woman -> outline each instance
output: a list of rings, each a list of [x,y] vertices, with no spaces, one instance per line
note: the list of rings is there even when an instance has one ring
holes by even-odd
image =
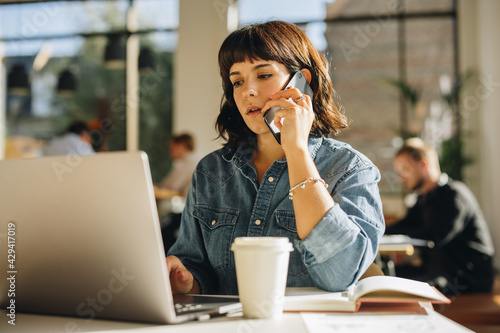
[[[287,286],[301,287],[313,286],[333,291],[344,290],[359,278],[374,259],[384,228],[381,204],[377,184],[380,178],[378,170],[368,159],[347,145],[327,137],[348,126],[346,120],[333,101],[333,91],[326,60],[312,45],[304,33],[294,25],[279,20],[245,27],[232,33],[224,42],[219,52],[219,64],[224,90],[224,95],[216,125],[220,137],[226,140],[225,147],[206,156],[199,164],[194,174],[183,214],[179,238],[169,252],[167,262],[173,293],[238,294],[233,255],[229,249],[234,238],[242,236],[287,236],[295,244],[290,259]],[[292,74],[300,69],[314,92],[314,96],[305,95],[295,88],[283,89]],[[263,120],[263,114],[271,107],[282,107],[275,114],[274,122],[281,131],[281,146],[277,141]]]

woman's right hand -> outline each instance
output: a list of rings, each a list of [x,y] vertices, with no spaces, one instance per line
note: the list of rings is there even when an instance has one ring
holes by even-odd
[[[175,256],[171,255],[171,256],[166,257],[167,268],[169,275],[170,282],[173,295],[174,294],[182,294],[193,293],[197,294],[201,292],[198,284],[191,273],[187,270],[180,260]]]

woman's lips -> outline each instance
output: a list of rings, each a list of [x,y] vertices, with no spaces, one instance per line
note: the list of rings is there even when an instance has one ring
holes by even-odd
[[[262,109],[254,107],[256,108],[251,108],[247,111],[247,115],[251,116],[255,116],[261,114],[261,110]]]

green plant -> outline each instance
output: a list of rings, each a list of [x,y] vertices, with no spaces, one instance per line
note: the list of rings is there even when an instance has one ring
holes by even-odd
[[[113,151],[126,150],[126,115],[125,70],[109,70],[104,67],[102,59],[105,43],[105,38],[87,38],[79,51],[79,60],[76,65],[78,73],[78,88],[74,98],[55,98],[52,115],[53,127],[59,133],[63,132],[67,125],[74,119],[80,119],[94,124],[92,133],[100,133],[97,148]],[[155,52],[155,58],[158,65],[155,71],[151,71],[149,76],[141,76],[138,89],[140,97],[139,123],[139,149],[143,150],[148,154],[153,181],[158,182],[166,175],[170,167],[171,163],[167,147],[168,140],[171,135],[173,107],[173,52]],[[52,67],[46,70],[55,71]]]
[[[452,178],[458,180],[463,180],[463,168],[467,165],[473,162],[472,158],[465,155],[462,131],[460,105],[460,95],[466,85],[473,76],[473,72],[469,70],[456,78],[448,92],[442,92],[441,96],[452,112],[454,121],[453,127],[453,135],[449,138],[443,141],[441,145],[440,163],[442,171],[446,173]]]
[[[441,151],[439,159],[442,172],[446,173],[452,178],[456,180],[463,180],[463,169],[466,165],[471,164],[473,160],[469,157],[464,154],[464,146],[463,142],[461,138],[457,138],[457,133],[451,137],[443,141],[441,145]]]
[[[390,78],[388,78],[383,81],[387,83],[398,90],[402,99],[405,101],[405,106],[401,112],[401,120],[400,135],[403,139],[407,139],[414,136],[419,135],[410,129],[410,118],[415,118],[415,111],[419,102],[421,98],[421,88],[411,86],[406,81]]]
[[[472,162],[471,158],[465,155],[464,150],[463,136],[461,126],[460,95],[467,82],[472,78],[473,74],[471,71],[466,71],[463,75],[459,75],[451,85],[449,91],[441,91],[440,95],[452,113],[453,121],[451,136],[441,141],[440,146],[440,163],[442,171],[446,173],[455,180],[463,180],[463,168]],[[414,136],[422,137],[422,133],[414,130],[415,127],[410,126],[410,120],[418,120],[416,113],[417,106],[421,99],[421,88],[413,86],[402,80],[390,78],[383,81],[387,83],[398,90],[406,104],[406,108],[402,110],[401,121],[400,136],[404,139]]]

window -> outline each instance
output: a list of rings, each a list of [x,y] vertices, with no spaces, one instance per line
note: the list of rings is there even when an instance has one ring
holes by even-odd
[[[130,1],[126,0],[111,1],[51,1],[47,2],[0,5],[0,46],[3,50],[2,69],[10,74],[16,64],[24,70],[29,79],[28,91],[23,94],[13,93],[7,88],[5,108],[8,138],[6,156],[11,157],[43,155],[43,145],[54,137],[62,133],[70,122],[75,119],[87,121],[92,130],[95,150],[124,150],[126,146],[125,109],[127,98],[125,90],[125,69],[111,70],[104,65],[104,54],[112,33],[116,33],[123,43],[127,37],[126,19]],[[154,181],[158,181],[166,172],[170,163],[167,148],[167,140],[171,133],[173,105],[172,95],[173,57],[177,45],[178,0],[150,0],[133,2],[138,16],[136,33],[139,37],[141,50],[147,48],[153,55],[155,67],[143,71],[137,86],[140,100],[140,131],[139,148],[149,153]],[[76,83],[76,89],[71,97],[59,95],[57,91],[58,80],[64,71],[72,73]]]

